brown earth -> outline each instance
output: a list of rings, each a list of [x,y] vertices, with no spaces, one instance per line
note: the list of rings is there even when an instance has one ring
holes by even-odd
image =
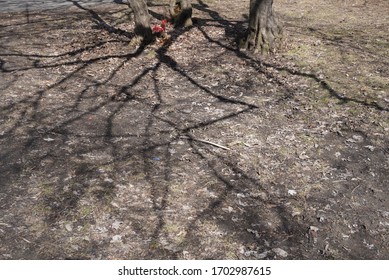
[[[162,46],[158,42],[143,48],[134,37],[132,15],[126,5],[106,5],[84,8],[78,5],[66,10],[1,14],[0,22],[0,259],[389,259],[389,209],[388,204],[389,168],[389,42],[387,37],[389,8],[388,1],[363,1],[285,0],[275,1],[275,8],[285,26],[285,48],[276,55],[266,58],[237,50],[236,43],[247,25],[248,1],[214,1],[194,1],[195,24],[192,28],[175,30],[169,27],[170,42]],[[156,23],[164,12],[163,1],[155,1],[151,6]]]

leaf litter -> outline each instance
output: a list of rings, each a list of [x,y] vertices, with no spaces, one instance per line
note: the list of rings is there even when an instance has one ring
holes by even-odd
[[[9,13],[0,19],[1,68],[0,125],[0,182],[3,187],[0,193],[0,259],[340,259],[388,259],[388,173],[389,168],[387,58],[387,29],[378,15],[386,16],[388,9],[383,0],[368,6],[353,6],[351,11],[345,3],[305,0],[298,3],[281,0],[274,4],[285,25],[287,42],[282,53],[266,58],[238,51],[235,39],[245,31],[248,1],[202,1],[194,5],[195,26],[187,29],[169,30],[172,41],[165,45],[153,44],[138,53],[131,12],[125,5],[103,5],[83,10],[73,7],[65,11],[48,11],[30,14],[28,24],[24,13]],[[153,12],[164,14],[160,7],[151,5]],[[320,4],[320,14],[311,8]],[[15,235],[26,241],[21,244]],[[344,19],[346,12],[353,17]],[[365,13],[376,15],[366,18]]]

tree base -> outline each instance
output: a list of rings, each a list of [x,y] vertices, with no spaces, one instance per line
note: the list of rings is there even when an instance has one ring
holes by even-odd
[[[140,0],[138,1],[129,1],[129,3],[128,3],[130,7],[134,13],[135,21],[135,30],[134,30],[136,35],[143,37],[143,44],[148,44],[152,42],[153,41],[153,37],[152,32],[150,25],[150,17],[146,3],[144,0]]]
[[[153,35],[150,27],[138,26],[136,26],[135,29],[135,33],[137,36],[142,38],[142,44],[145,45],[152,43],[154,41],[154,37]]]
[[[241,49],[245,49],[251,51],[255,53],[259,53],[265,55],[276,52],[281,46],[283,34],[282,28],[274,14],[272,6],[273,0],[259,0],[255,1],[251,1],[250,11],[249,26],[246,39],[241,41],[239,45]]]
[[[190,3],[190,1],[185,0],[171,0],[170,3],[170,14],[172,22],[173,23],[175,27],[188,27],[193,25],[192,18],[192,7]]]
[[[249,39],[248,36],[239,40],[239,49],[242,50],[246,50],[250,51],[254,53],[259,53],[262,55],[268,55],[272,53],[276,53],[278,51],[282,48],[283,37],[282,32],[277,34],[273,32],[273,33],[270,34],[266,33],[262,33],[260,34],[261,38],[256,44],[255,41]],[[272,37],[276,38],[269,41],[268,37],[269,38],[272,38]]]

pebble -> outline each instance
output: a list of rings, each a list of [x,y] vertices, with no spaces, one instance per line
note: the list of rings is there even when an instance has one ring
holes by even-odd
[[[69,223],[65,225],[66,230],[70,232],[74,231],[73,230],[73,228],[71,224]]]
[[[288,256],[288,253],[284,250],[280,248],[275,248],[271,250],[278,256],[285,258]]]
[[[117,235],[113,236],[111,241],[109,242],[112,243],[122,243],[122,236],[120,235]]]

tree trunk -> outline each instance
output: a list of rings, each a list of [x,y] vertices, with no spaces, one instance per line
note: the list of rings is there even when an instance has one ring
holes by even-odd
[[[150,25],[150,15],[148,11],[147,5],[144,0],[129,0],[128,3],[134,14],[135,22],[135,33],[140,36],[143,37],[143,43],[149,43],[153,40],[152,31]]]
[[[170,14],[172,18],[173,22],[176,27],[184,26],[187,27],[192,25],[192,10],[191,1],[189,0],[170,0]]]
[[[250,0],[250,6],[249,23],[247,37],[243,44],[243,48],[252,51],[255,53],[259,52],[264,55],[271,52],[275,52],[280,46],[281,41],[282,37],[282,28],[274,14],[273,9],[273,0]]]

